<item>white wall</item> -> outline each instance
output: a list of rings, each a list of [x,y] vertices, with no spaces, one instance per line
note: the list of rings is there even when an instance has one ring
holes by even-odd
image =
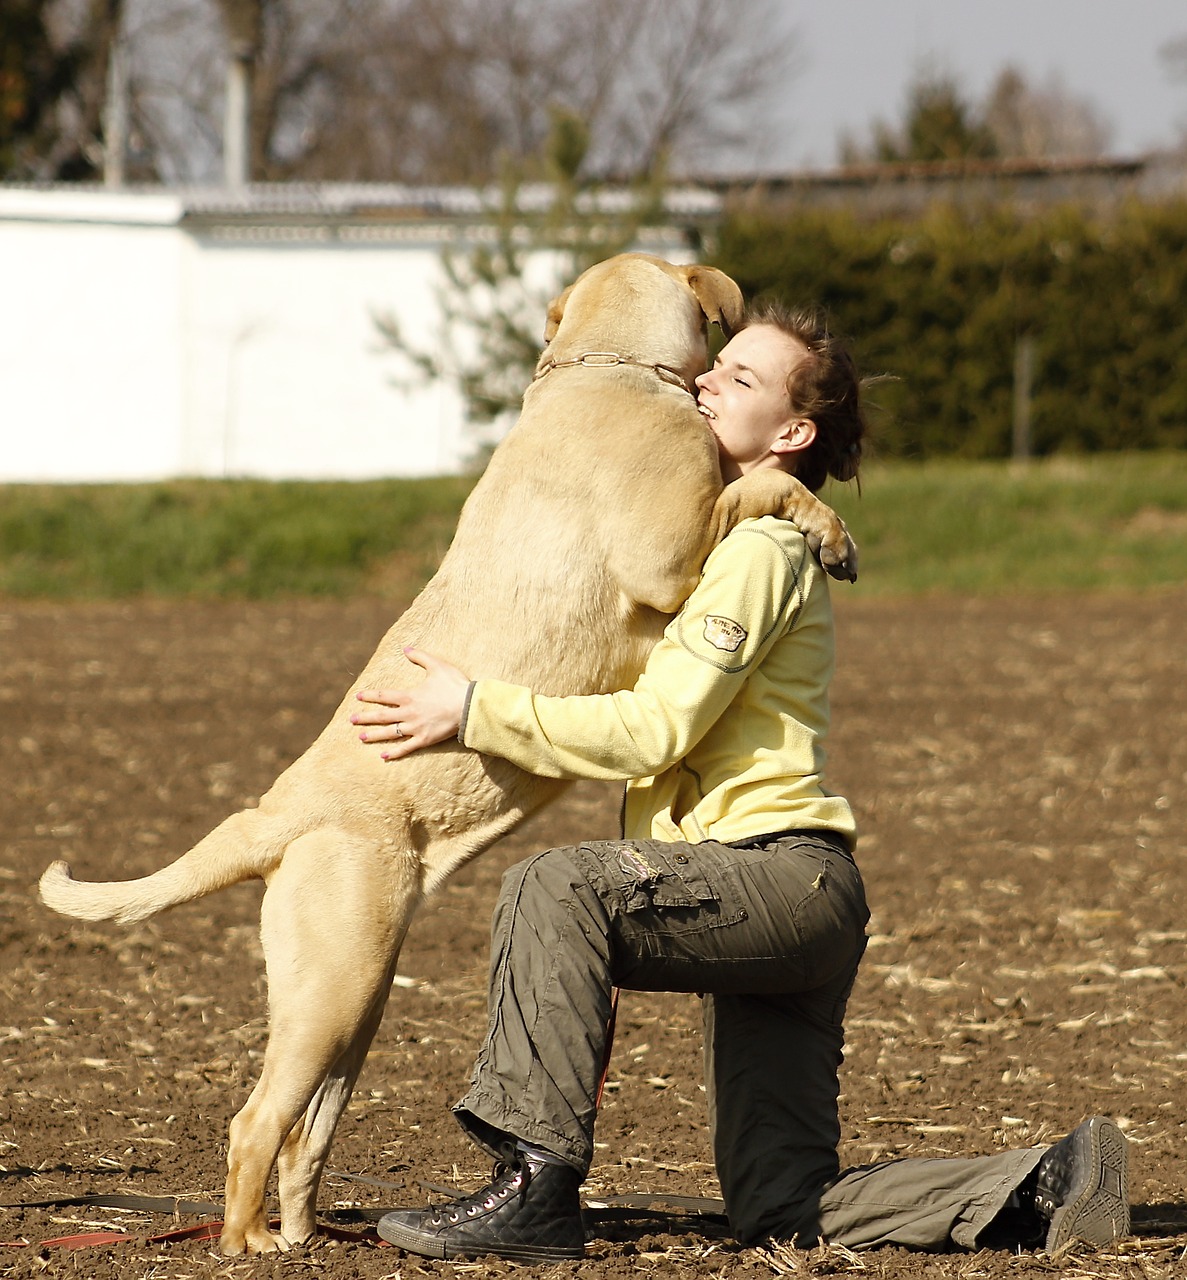
[[[0,187],[0,482],[133,481],[183,476],[354,479],[458,472],[493,431],[466,422],[464,402],[450,383],[426,384],[404,358],[384,344],[373,317],[390,312],[419,350],[440,351],[441,247],[458,226],[443,199],[433,222],[408,215],[398,200],[388,221],[344,218],[297,189],[278,188],[237,209],[216,198],[221,214],[169,192],[121,193],[72,188],[45,190]],[[536,290],[559,269],[553,255],[539,254],[528,270]],[[688,257],[676,232],[648,247],[673,259]],[[459,193],[458,214],[473,216],[474,194]]]
[[[411,378],[404,360],[384,345],[373,318],[377,312],[393,311],[414,334],[437,324],[436,286],[441,268],[435,246],[228,242],[200,238],[188,243],[182,280],[185,413],[181,462],[188,474],[326,478],[437,474],[457,470],[467,451],[462,404],[448,386],[426,386]]]
[[[181,417],[179,317],[176,292],[183,243],[173,227],[148,224],[29,221],[0,226],[0,480],[86,480],[141,479],[178,472]]]
[[[405,362],[383,344],[372,316],[390,310],[423,341],[436,329],[439,242],[353,243],[322,239],[232,238],[193,233],[179,224],[180,202],[156,197],[70,197],[22,209],[4,208],[13,192],[3,192],[0,203],[0,481],[133,481],[184,475],[334,478],[435,474],[459,470],[471,450],[460,399],[450,387],[414,381]]]

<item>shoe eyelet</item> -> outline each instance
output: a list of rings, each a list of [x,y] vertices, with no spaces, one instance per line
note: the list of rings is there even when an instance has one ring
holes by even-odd
[[[455,1211],[451,1211],[449,1215],[449,1222],[455,1225],[460,1222],[460,1215]]]

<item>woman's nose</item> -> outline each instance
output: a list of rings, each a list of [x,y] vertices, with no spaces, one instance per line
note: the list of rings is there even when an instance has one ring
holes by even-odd
[[[712,371],[710,370],[697,375],[694,379],[695,386],[699,389],[707,385]]]

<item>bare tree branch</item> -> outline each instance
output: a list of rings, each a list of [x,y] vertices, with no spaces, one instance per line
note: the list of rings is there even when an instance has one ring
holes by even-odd
[[[583,124],[589,137],[584,176],[637,176],[668,165],[687,170],[716,166],[752,167],[760,153],[771,89],[793,73],[792,38],[781,24],[779,0],[118,0],[125,5],[134,128],[154,168],[168,180],[209,178],[219,174],[226,61],[231,41],[252,51],[252,172],[254,177],[480,183],[495,180],[509,167],[544,174],[546,143],[557,111]],[[77,9],[117,0],[61,0]]]

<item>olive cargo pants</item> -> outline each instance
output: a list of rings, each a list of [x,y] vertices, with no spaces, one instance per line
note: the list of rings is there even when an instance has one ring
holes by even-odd
[[[864,947],[868,914],[860,874],[842,842],[826,834],[791,833],[742,847],[710,842],[605,841],[546,851],[508,870],[493,920],[489,1025],[466,1095],[454,1110],[471,1137],[496,1154],[508,1134],[549,1151],[586,1173],[592,1157],[597,1088],[605,1050],[613,988],[703,993],[707,1090],[715,1160],[732,1228],[740,1240],[821,1236],[852,1247],[892,1242],[926,1249],[956,1243],[971,1248],[1039,1159],[1041,1148],[972,1159],[898,1161],[840,1173],[837,1071],[842,1057],[844,1010]]]

